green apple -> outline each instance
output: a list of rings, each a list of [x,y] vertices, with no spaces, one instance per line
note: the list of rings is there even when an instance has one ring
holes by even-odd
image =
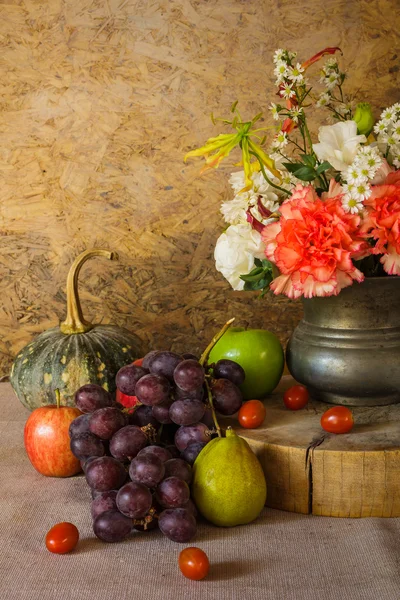
[[[245,400],[262,398],[273,391],[280,381],[284,367],[284,353],[279,340],[276,335],[266,330],[258,329],[230,328],[216,344],[209,355],[208,364],[214,363],[221,359],[229,359],[238,363],[244,369],[246,378],[244,382],[240,387]]]

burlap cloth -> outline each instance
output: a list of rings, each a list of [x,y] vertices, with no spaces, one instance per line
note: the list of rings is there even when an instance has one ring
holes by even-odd
[[[23,429],[28,413],[16,399],[9,384],[0,384],[0,524],[1,529],[0,566],[0,600],[169,600],[190,599],[294,600],[400,600],[400,519],[338,519],[298,515],[267,509],[254,524],[227,529],[200,524],[197,536],[191,545],[198,545],[208,554],[211,565],[209,576],[201,582],[190,582],[180,574],[177,564],[178,554],[185,545],[173,543],[157,531],[146,534],[135,533],[129,540],[119,544],[104,544],[95,537],[91,527],[89,491],[82,476],[66,479],[45,478],[35,471],[26,456],[23,444]],[[60,521],[71,521],[78,527],[81,537],[77,549],[69,555],[53,555],[45,548],[44,539],[49,528]]]

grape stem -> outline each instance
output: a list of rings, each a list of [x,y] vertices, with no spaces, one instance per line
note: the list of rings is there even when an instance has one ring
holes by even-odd
[[[212,394],[209,384],[206,377],[205,381],[206,387],[207,388],[208,400],[211,410],[212,416],[218,436],[218,437],[222,437],[221,429],[219,425],[214,407],[213,403]]]
[[[213,337],[211,341],[202,354],[199,361],[200,365],[204,366],[212,349],[219,340],[225,333],[230,326],[234,322],[235,318],[231,318],[231,319],[227,321],[220,331]]]

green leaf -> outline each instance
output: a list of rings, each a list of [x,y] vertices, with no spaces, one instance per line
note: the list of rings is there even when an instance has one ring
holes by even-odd
[[[316,172],[313,168],[305,166],[303,166],[292,172],[294,173],[292,174],[298,179],[309,182],[313,181],[317,176]]]
[[[261,277],[262,278],[264,273],[264,269],[261,267],[258,268],[253,270],[249,274],[245,275],[241,275],[240,277],[243,281],[248,282],[259,281]]]
[[[290,173],[294,173],[297,169],[302,168],[304,167],[303,163],[283,163],[283,165]]]
[[[325,161],[319,165],[316,170],[317,175],[319,175],[328,170],[329,169],[333,168],[331,164],[327,161]]]
[[[263,261],[257,258],[255,258],[254,261],[255,266],[258,267],[264,266],[263,265]]]
[[[314,156],[305,154],[301,154],[303,155],[300,155],[301,159],[305,165],[309,167],[314,168],[316,164],[316,160]]]
[[[258,113],[252,120],[252,124],[256,123],[258,120],[262,118],[263,114],[262,112]]]
[[[232,114],[234,112],[238,103],[238,100],[236,100],[232,105],[230,111],[231,109]]]

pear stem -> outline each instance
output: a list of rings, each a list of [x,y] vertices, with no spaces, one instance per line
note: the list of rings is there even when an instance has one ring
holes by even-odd
[[[61,400],[59,388],[55,390],[56,404],[58,410],[60,408]]]
[[[210,405],[212,415],[216,430],[217,430],[218,437],[222,437],[221,429],[218,422],[213,402],[211,390],[208,382],[206,378],[205,381],[208,397],[208,401]]]
[[[200,358],[199,362],[203,367],[207,360],[209,355],[212,349],[219,340],[225,333],[230,326],[234,322],[235,318],[231,318],[231,319],[227,321],[220,331],[213,337],[211,341],[202,354]]]

